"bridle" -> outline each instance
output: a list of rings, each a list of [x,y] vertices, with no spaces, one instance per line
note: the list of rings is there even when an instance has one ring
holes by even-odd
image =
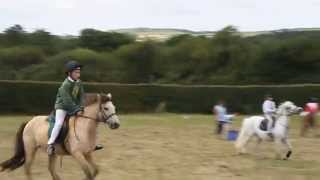
[[[103,109],[102,105],[101,96],[100,94],[97,94],[97,98],[99,99],[99,111],[97,113],[96,118],[91,117],[83,115],[78,115],[78,117],[81,117],[93,120],[97,122],[99,122],[108,123],[109,119],[117,114],[115,113],[113,113],[109,115],[107,115]]]
[[[97,94],[97,96],[99,103],[99,111],[97,113],[96,118],[91,117],[83,115],[76,115],[76,117],[80,117],[86,118],[92,120],[96,122],[102,122],[106,124],[107,124],[111,117],[115,116],[116,114],[117,113],[113,113],[109,115],[107,115],[104,111],[102,106],[101,95],[99,94]],[[80,140],[76,132],[76,122],[77,118],[74,121],[74,125],[73,123],[74,128],[72,129],[74,129],[74,133],[77,140],[80,141]]]

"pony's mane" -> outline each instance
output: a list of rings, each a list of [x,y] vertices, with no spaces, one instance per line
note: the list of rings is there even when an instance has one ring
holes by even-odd
[[[278,107],[279,108],[284,106],[282,105],[284,105],[289,101],[284,101],[280,103]]]
[[[293,103],[290,101],[284,101],[280,103],[279,106],[279,107],[285,105],[283,104]]]
[[[284,111],[283,106],[289,103],[293,103],[290,101],[285,101],[281,103],[280,103],[277,110],[277,113],[282,113],[283,109]]]
[[[98,102],[98,95],[100,95],[101,99],[101,103],[107,103],[105,102],[111,101],[110,96],[109,98],[106,94],[100,93],[101,94],[95,93],[85,93],[85,97],[83,98],[85,98],[84,102],[84,106],[89,106],[97,102]]]

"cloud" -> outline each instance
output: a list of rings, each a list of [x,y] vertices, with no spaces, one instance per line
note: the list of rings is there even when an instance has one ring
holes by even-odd
[[[76,2],[77,4],[76,0],[55,0],[54,3],[55,8],[62,9],[68,9],[70,10],[75,8],[76,6]]]
[[[52,0],[48,1],[40,0],[11,0],[2,2],[0,8],[1,13],[0,20],[0,31],[14,24],[21,24],[29,30],[33,30],[37,28],[44,28],[56,34],[77,34],[81,29],[89,27],[105,30],[117,28],[138,27],[184,28],[194,30],[217,30],[231,24],[237,26],[242,30],[264,30],[299,27],[320,27],[320,22],[315,18],[320,17],[319,2],[315,0],[270,0],[266,1],[256,0],[199,0],[195,1],[177,0]]]

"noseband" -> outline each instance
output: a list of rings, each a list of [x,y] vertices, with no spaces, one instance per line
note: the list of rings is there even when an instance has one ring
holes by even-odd
[[[101,105],[102,105],[100,100],[99,108],[99,112],[98,112],[101,116],[101,118],[96,119],[100,122],[102,122],[107,123],[111,117],[115,116],[116,114],[117,113],[113,113],[109,115],[106,115],[106,114],[103,109]]]

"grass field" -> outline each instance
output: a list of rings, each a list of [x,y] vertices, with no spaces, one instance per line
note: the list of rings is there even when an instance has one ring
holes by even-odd
[[[296,117],[291,121],[290,138],[294,147],[292,159],[288,161],[275,160],[272,143],[262,143],[262,157],[254,154],[254,140],[249,144],[252,154],[237,156],[232,142],[220,139],[213,134],[214,122],[212,117],[208,115],[155,114],[136,114],[132,115],[120,115],[121,121],[121,127],[117,130],[110,130],[101,125],[99,129],[99,141],[107,147],[103,151],[96,152],[94,156],[100,167],[100,173],[96,179],[101,180],[107,179],[114,180],[216,180],[233,179],[242,180],[290,180],[318,180],[320,176],[320,146],[319,139],[314,137],[299,138],[300,119]],[[30,116],[0,116],[0,161],[4,160],[10,156],[12,152],[14,135],[19,124],[23,121],[30,119]],[[71,157],[65,157],[63,161],[63,166],[57,169],[63,179],[71,179],[75,180],[82,179],[83,175],[79,167]],[[38,153],[33,168],[34,180],[46,180],[51,179],[47,168],[47,157],[45,153]],[[23,168],[11,173],[0,173],[0,180],[24,180]],[[239,117],[234,124],[234,128],[238,129],[241,121]]]

